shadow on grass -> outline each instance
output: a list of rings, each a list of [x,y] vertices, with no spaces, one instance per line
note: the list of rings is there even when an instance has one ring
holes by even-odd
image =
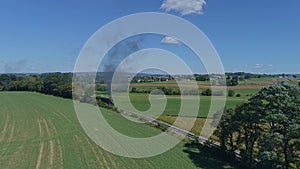
[[[186,143],[184,146],[185,149],[183,151],[188,154],[189,157],[197,167],[204,169],[230,169],[237,168],[237,162],[231,159],[229,155],[225,153],[218,148],[211,147],[204,145],[202,145],[196,142],[189,142],[191,143]]]

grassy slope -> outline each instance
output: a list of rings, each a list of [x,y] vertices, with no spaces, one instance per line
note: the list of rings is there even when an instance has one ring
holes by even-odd
[[[206,150],[192,147],[187,143],[181,143],[170,151],[155,157],[142,159],[132,159],[116,156],[101,149],[86,136],[79,124],[74,111],[72,101],[70,100],[35,93],[21,92],[0,92],[0,168],[98,168],[198,168],[223,168],[226,164],[210,155],[206,154]],[[102,113],[106,116],[108,121],[113,122],[116,128],[124,133],[130,133],[129,128],[135,128],[134,133],[141,136],[147,136],[159,133],[156,129],[140,124],[129,122],[116,113],[103,110]]]

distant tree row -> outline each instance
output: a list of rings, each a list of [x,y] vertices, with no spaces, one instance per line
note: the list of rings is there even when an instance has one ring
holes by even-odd
[[[212,91],[211,89],[207,89],[201,92],[203,93],[200,93],[204,96],[223,96],[224,95],[223,91]]]
[[[194,74],[195,80],[198,81],[209,81],[210,79],[209,75],[204,75]]]
[[[102,101],[100,97],[94,97],[94,90],[92,85],[86,86],[82,86],[79,84],[72,84],[72,80],[73,74],[71,73],[45,73],[47,74],[28,75],[4,74],[0,75],[0,91],[28,91],[37,92],[60,97],[67,98],[73,98],[82,102],[97,105],[104,108],[111,109],[115,111],[117,110],[114,106]],[[98,85],[95,87],[99,90],[105,91],[106,90],[105,86]],[[87,74],[84,76],[79,76],[86,79],[87,80],[91,77]],[[73,94],[72,93],[72,89],[76,89]]]
[[[243,104],[233,109],[229,109],[224,112],[216,134],[220,138],[221,146],[224,150],[233,154],[236,149],[240,152],[241,158],[242,168],[275,168],[296,169],[300,168],[300,102],[300,92],[298,87],[282,84],[280,85],[274,85],[263,89],[257,94],[250,98],[248,103]]]
[[[152,88],[146,89],[141,89],[134,87],[132,87],[130,91],[132,93],[145,93],[160,94],[164,93],[166,95],[180,95],[181,93],[179,89],[180,88],[174,88],[162,87],[158,87],[155,89],[150,89]]]
[[[222,96],[224,95],[223,91],[213,91],[213,93],[211,89],[206,89],[201,92],[201,93],[195,89],[190,89],[188,90],[186,89],[182,91],[179,90],[179,88],[160,87],[158,87],[155,89],[140,89],[136,87],[132,87],[130,91],[130,93],[148,93],[157,94],[174,95],[198,95],[200,94],[204,96]]]
[[[0,75],[0,91],[33,91],[51,95],[58,96],[66,98],[72,98],[72,74],[70,73],[46,73],[48,74],[34,75],[22,75],[8,74],[4,74]]]
[[[257,78],[278,78],[280,76],[285,75],[283,74],[272,75],[266,74],[255,74],[243,72],[236,72],[234,73],[226,73],[224,74],[228,77],[229,76],[233,77],[235,76],[239,77],[240,80],[248,79]]]
[[[239,77],[237,76],[227,76],[226,83],[227,86],[237,86],[239,83]]]

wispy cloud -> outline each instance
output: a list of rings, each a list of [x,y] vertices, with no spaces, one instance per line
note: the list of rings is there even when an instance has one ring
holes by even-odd
[[[254,65],[254,72],[264,72],[264,65],[259,63],[258,63]]]
[[[257,69],[261,69],[263,66],[263,64],[255,64],[254,68]]]
[[[206,4],[205,0],[164,0],[163,4],[161,5],[161,9],[163,9],[167,12],[172,11],[172,10],[180,13],[183,15],[194,14],[202,14],[202,10],[204,5]]]
[[[166,44],[181,44],[181,43],[177,38],[168,36],[165,36],[161,41],[161,43]]]

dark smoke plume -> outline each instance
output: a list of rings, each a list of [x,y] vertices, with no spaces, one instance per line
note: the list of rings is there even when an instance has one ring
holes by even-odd
[[[112,48],[106,55],[102,64],[103,66],[103,70],[105,73],[104,77],[107,85],[107,89],[109,96],[111,93],[111,83],[113,74],[118,66],[126,57],[135,52],[139,50],[140,50],[140,45],[142,41],[142,37],[140,36],[136,36],[127,39],[119,43]],[[129,72],[130,72],[130,66],[125,66],[128,64],[124,64],[123,68],[122,66],[121,68],[124,73],[125,74]]]

